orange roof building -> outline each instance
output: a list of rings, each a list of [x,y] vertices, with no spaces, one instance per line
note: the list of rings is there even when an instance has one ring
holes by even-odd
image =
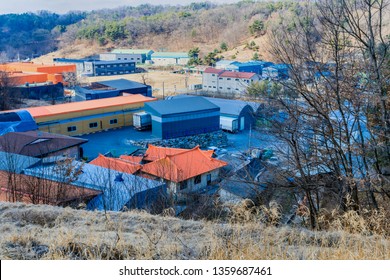
[[[141,171],[149,176],[163,179],[167,181],[168,189],[173,192],[176,192],[184,190],[189,191],[193,191],[205,187],[218,179],[220,169],[228,164],[225,162],[211,157],[211,153],[203,151],[197,146],[195,148],[172,154],[166,154],[165,157],[158,159],[143,166]]]
[[[132,174],[136,173],[140,168],[141,170],[141,165],[139,164],[128,161],[122,158],[114,158],[106,157],[103,155],[99,154],[99,156],[90,162],[90,164],[102,167],[109,169],[118,171],[124,173]]]
[[[15,63],[0,64],[0,71],[4,71],[10,73],[10,75],[15,77],[13,81],[19,83],[15,85],[20,85],[28,83],[42,83],[51,82],[54,84],[60,83],[64,83],[63,73],[76,73],[76,65],[74,64],[57,65],[53,64],[39,64],[31,62],[13,62]]]
[[[116,128],[133,125],[133,114],[143,108],[145,103],[155,101],[157,98],[146,97],[140,94],[134,94],[130,96],[123,96],[110,98],[53,105],[36,107],[25,108],[32,116],[38,125],[38,129],[42,131],[72,136],[86,134]]]
[[[164,147],[160,147],[149,144],[147,150],[143,159],[146,161],[154,161],[159,159],[164,158],[167,156],[174,155],[184,152],[188,151],[188,149],[174,148]],[[201,151],[203,150],[200,151],[206,154],[209,158],[210,157],[214,154],[212,150],[206,151]]]

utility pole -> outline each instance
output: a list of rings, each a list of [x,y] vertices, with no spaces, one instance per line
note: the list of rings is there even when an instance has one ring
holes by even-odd
[[[163,92],[162,90],[163,95],[163,99],[165,99],[165,94],[164,83],[163,81],[162,86]]]

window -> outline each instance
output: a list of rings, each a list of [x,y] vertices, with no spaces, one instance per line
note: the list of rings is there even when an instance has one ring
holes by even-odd
[[[235,81],[239,81],[239,79],[235,79]]]
[[[227,90],[230,90],[232,88],[228,87]]]
[[[220,77],[219,80],[223,80],[224,79]]]
[[[71,126],[67,127],[67,129],[68,132],[76,131],[77,127],[76,129],[76,126]]]
[[[118,60],[121,60],[121,58],[118,58]]]
[[[127,58],[124,58],[124,60],[127,60]]]
[[[110,125],[115,124],[119,123],[118,122],[118,120],[116,119],[111,119],[110,121]]]
[[[219,87],[219,89],[222,89],[222,87]]]
[[[112,66],[110,65],[105,66],[108,68],[109,68]],[[102,65],[102,67],[103,67],[103,66]]]
[[[131,58],[131,60],[134,60],[134,58]]]
[[[89,123],[89,127],[92,128],[96,128],[98,126],[97,122],[92,122],[94,123]]]
[[[185,189],[186,187],[187,189],[188,184],[187,186],[187,181],[184,181],[180,183],[179,188],[181,190]]]
[[[227,80],[231,80],[231,78],[227,78]]]
[[[216,86],[213,86],[213,88],[216,88]]]
[[[212,76],[215,76],[215,74],[212,74]]]
[[[199,175],[195,177],[194,180],[194,184],[200,184],[201,182],[201,175]]]

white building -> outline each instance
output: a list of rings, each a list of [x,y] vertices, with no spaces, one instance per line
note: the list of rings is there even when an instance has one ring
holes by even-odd
[[[238,72],[224,71],[226,70],[212,68],[210,67],[205,70],[203,74],[203,80],[202,85],[204,90],[208,91],[219,92],[223,92],[239,94],[244,94],[248,85],[252,83],[260,80],[260,76],[254,73],[242,72]]]

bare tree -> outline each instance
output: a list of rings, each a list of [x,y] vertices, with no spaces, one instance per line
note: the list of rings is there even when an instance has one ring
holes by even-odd
[[[381,126],[386,131],[387,108],[382,101],[376,102],[386,95],[378,85],[387,86],[375,66],[368,69],[365,65],[367,55],[372,64],[377,52],[367,54],[370,50],[357,46],[356,29],[353,25],[358,24],[360,32],[376,34],[381,30],[382,21],[377,19],[375,27],[378,31],[370,31],[370,8],[365,6],[374,1],[354,1],[353,3],[361,2],[352,13],[343,9],[352,5],[352,1],[342,1],[345,5],[330,1],[319,1],[316,6],[309,4],[303,8],[298,16],[283,15],[279,25],[270,32],[271,52],[277,60],[290,65],[290,81],[280,81],[285,88],[297,94],[299,100],[292,100],[279,95],[278,101],[288,116],[285,120],[274,121],[274,133],[287,144],[288,148],[284,150],[287,165],[295,172],[295,184],[304,191],[310,212],[311,225],[315,228],[318,211],[320,186],[313,181],[313,168],[317,174],[323,172],[332,173],[341,208],[345,210],[351,208],[359,212],[360,202],[359,193],[363,185],[368,188],[373,207],[377,207],[373,186],[370,185],[370,178],[380,171],[378,160],[379,148],[384,145],[388,150],[388,139],[386,133],[382,134],[374,128],[372,109],[381,103]],[[376,16],[382,17],[384,7],[378,3]],[[379,35],[370,38],[378,44],[384,44]],[[368,86],[362,78],[362,73],[370,83],[377,87]],[[380,95],[379,99],[371,98]],[[386,45],[383,50],[387,51]]]

